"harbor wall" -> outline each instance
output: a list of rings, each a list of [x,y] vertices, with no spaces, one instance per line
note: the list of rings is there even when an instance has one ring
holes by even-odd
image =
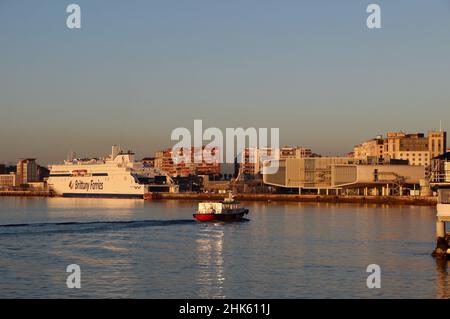
[[[435,206],[437,203],[437,197],[431,196],[427,197],[411,196],[372,196],[318,195],[279,194],[255,194],[244,193],[240,194],[235,194],[235,199],[243,201],[265,201],[304,202],[333,203],[375,204],[404,205],[427,206]],[[219,201],[224,200],[225,194],[211,193],[153,193],[150,200],[186,200]],[[52,197],[56,195],[48,191],[26,190],[20,191],[0,191],[0,196],[35,197]]]
[[[235,194],[235,199],[243,201],[279,201],[302,202],[336,203],[376,204],[406,205],[427,206],[435,206],[437,203],[437,197],[400,196],[369,196],[317,195],[276,194]],[[221,194],[193,193],[154,193],[151,200],[156,200],[160,199],[165,200],[207,200],[214,201],[223,200],[225,195]]]
[[[0,191],[0,196],[8,196],[15,197],[13,196],[22,197],[51,197],[55,196],[52,192],[45,190],[15,190],[13,191]]]

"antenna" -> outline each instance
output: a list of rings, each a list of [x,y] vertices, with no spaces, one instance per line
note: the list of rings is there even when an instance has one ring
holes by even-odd
[[[440,132],[442,132],[442,120],[440,120]]]

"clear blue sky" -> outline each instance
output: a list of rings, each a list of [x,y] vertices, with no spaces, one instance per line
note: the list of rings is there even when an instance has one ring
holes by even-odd
[[[307,146],[320,153],[341,155],[352,150],[353,144],[389,130],[422,131],[438,127],[440,118],[446,129],[450,124],[450,0],[430,0],[364,1],[358,0],[300,1],[235,0],[85,1],[40,1],[0,0],[0,162],[14,161],[19,157],[35,156],[43,164],[62,160],[71,149],[81,155],[104,155],[115,142],[138,152],[138,156],[151,155],[157,149],[173,145],[170,139],[171,130],[180,126],[192,128],[194,119],[203,119],[205,127],[280,127],[281,144]],[[369,30],[366,26],[366,5],[377,2],[382,8],[382,30]],[[66,26],[66,6],[72,2],[79,4],[82,10],[82,30],[69,30]]]

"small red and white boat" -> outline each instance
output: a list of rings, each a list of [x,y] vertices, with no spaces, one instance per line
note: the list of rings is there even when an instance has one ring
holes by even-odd
[[[231,193],[230,193],[228,198],[221,202],[205,202],[199,203],[198,209],[197,213],[192,215],[199,221],[232,221],[241,220],[244,215],[248,214],[249,210],[245,208],[241,207],[239,202],[235,201]]]

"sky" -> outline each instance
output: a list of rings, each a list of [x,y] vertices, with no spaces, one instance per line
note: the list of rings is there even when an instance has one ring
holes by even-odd
[[[388,131],[425,132],[438,128],[441,119],[445,130],[450,124],[450,0],[399,0],[395,1],[329,0],[194,0],[126,1],[98,0],[46,1],[0,0],[0,162],[13,162],[22,157],[36,157],[40,165],[61,162],[71,150],[82,156],[99,156],[109,153],[111,145],[120,144],[124,150],[133,149],[138,157],[151,156],[156,150],[172,146],[171,131],[179,126],[193,130],[194,119],[203,119],[203,127],[280,128],[280,145],[302,145],[324,155],[345,155],[357,143]],[[369,30],[366,25],[366,8],[371,2],[381,5],[382,29]],[[71,2],[81,6],[81,29],[68,29],[66,8]]]

